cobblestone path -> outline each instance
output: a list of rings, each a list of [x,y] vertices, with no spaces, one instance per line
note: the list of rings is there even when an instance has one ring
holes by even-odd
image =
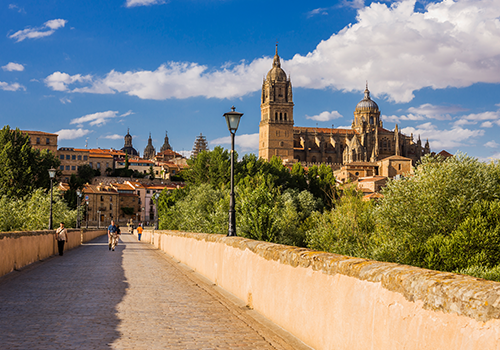
[[[145,243],[137,242],[134,236],[122,233],[122,240],[114,251],[108,251],[107,237],[101,237],[76,249],[68,251],[62,257],[56,256],[0,278],[0,349],[265,349],[295,349],[291,345],[261,324],[245,314],[242,308],[226,299],[211,286],[160,251]]]

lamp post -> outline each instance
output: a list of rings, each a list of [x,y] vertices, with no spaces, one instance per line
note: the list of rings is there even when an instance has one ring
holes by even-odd
[[[144,230],[145,227],[145,207],[142,207],[142,226]]]
[[[77,198],[77,217],[76,228],[80,228],[80,208],[79,210],[80,204],[80,200],[82,193],[79,188],[76,192]]]
[[[228,128],[231,134],[231,179],[230,198],[229,221],[228,236],[236,236],[236,228],[235,209],[234,186],[234,152],[235,134],[238,128],[240,120],[243,114],[235,111],[235,106],[231,107],[231,112],[223,113],[226,120]]]
[[[97,211],[98,217],[98,224],[97,228],[99,229],[100,227],[101,211],[99,210]]]
[[[158,201],[160,194],[159,192],[156,192],[153,197],[154,197],[155,203],[155,229],[158,230],[159,228],[159,224],[158,207]]]
[[[86,228],[88,228],[88,222],[89,218],[88,207],[89,202],[86,200],[85,214],[86,222]]]
[[[56,169],[52,168],[48,170],[50,181],[50,207],[49,226],[49,230],[53,230],[52,209],[53,189],[53,180],[55,177],[56,173]]]

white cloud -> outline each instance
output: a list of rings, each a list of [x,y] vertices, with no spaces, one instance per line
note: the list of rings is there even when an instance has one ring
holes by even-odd
[[[342,118],[343,116],[337,111],[327,112],[329,111],[324,111],[317,115],[311,116],[306,115],[306,119],[309,119],[323,122],[335,119]]]
[[[24,66],[21,64],[16,63],[12,62],[10,62],[6,65],[1,68],[5,71],[22,71],[24,70]]]
[[[44,23],[44,25],[40,27],[31,28],[27,28],[23,30],[18,31],[10,36],[8,37],[17,41],[15,42],[20,42],[26,39],[35,39],[44,37],[52,35],[58,28],[64,27],[67,21],[62,19],[53,19],[55,20],[50,20]]]
[[[297,54],[291,59],[282,63],[285,71],[292,76],[294,86],[313,89],[330,88],[345,91],[358,91],[363,88],[366,79],[372,82],[372,90],[375,96],[385,96],[394,102],[407,102],[413,99],[413,92],[426,87],[441,89],[449,87],[466,87],[478,82],[500,83],[500,9],[498,1],[486,0],[447,0],[429,4],[423,12],[415,11],[416,0],[403,0],[390,5],[374,2],[358,11],[357,22],[349,25],[318,44],[315,50],[304,56]],[[171,62],[162,65],[154,71],[136,71],[118,72],[113,70],[103,77],[93,77],[86,86],[72,90],[76,92],[105,93],[123,92],[144,99],[186,98],[196,96],[211,98],[235,98],[259,90],[261,86],[261,79],[271,67],[271,58],[259,58],[249,63],[243,62],[229,67],[225,65],[215,69],[195,63]],[[447,113],[434,106],[430,111],[434,117],[447,118]],[[73,82],[64,83],[66,88]],[[352,4],[363,4],[360,0]]]
[[[500,144],[499,144],[493,140],[490,141],[484,144],[485,147],[494,148],[498,148],[500,145]]]
[[[253,134],[236,135],[235,140],[235,146],[236,146],[242,149],[242,151],[258,150],[259,134],[257,133]],[[209,143],[216,145],[231,144],[231,136],[227,136],[210,141]]]
[[[8,8],[12,10],[16,11],[20,13],[24,13],[24,14],[26,13],[24,9],[25,8],[22,8],[14,4],[9,4]]]
[[[356,9],[360,9],[364,7],[365,3],[365,1],[363,0],[344,0],[343,2],[342,0],[342,5],[347,7],[351,7]]]
[[[307,13],[307,17],[309,18],[314,16],[317,15],[328,15],[328,12],[327,12],[329,8],[317,8],[313,10],[312,10]]]
[[[62,104],[65,104],[73,102],[69,99],[70,98],[64,97],[59,99]]]
[[[127,7],[144,6],[148,6],[158,4],[163,4],[167,1],[163,0],[127,0],[125,6]]]
[[[5,82],[1,82],[0,80],[0,89],[6,91],[11,91],[24,90],[25,92],[26,88],[24,86],[18,83],[14,83],[10,84]]]
[[[85,123],[89,122],[91,126],[101,126],[106,124],[110,119],[120,117],[131,114],[130,111],[122,115],[118,115],[118,111],[106,111],[104,112],[99,112],[91,114],[86,115],[79,118],[72,119],[70,124],[77,124],[81,125]]]
[[[122,139],[123,137],[123,135],[114,134],[112,135],[108,135],[103,137],[104,139],[108,139],[115,140]]]
[[[475,138],[480,137],[484,135],[484,130],[474,130],[466,129],[456,126],[455,126],[448,130],[439,128],[430,122],[419,125],[415,128],[411,127],[402,128],[401,132],[407,135],[413,134],[414,135],[420,135],[421,139],[424,140],[429,139],[430,146],[433,151],[439,151],[440,149],[455,148],[460,146],[473,144],[475,142]]]
[[[187,158],[190,158],[192,153],[192,151],[187,151],[184,150],[180,151],[175,151],[178,153]]]
[[[452,120],[451,114],[455,114],[463,111],[466,110],[458,106],[438,106],[427,103],[419,106],[420,107],[410,107],[407,111],[418,116],[425,116],[426,118],[440,120]]]
[[[71,76],[69,74],[65,73],[58,72],[54,72],[54,73],[50,75],[44,79],[45,84],[51,88],[56,91],[66,91],[68,90],[67,86],[76,82],[90,82],[93,78],[89,75],[83,76],[78,74]]]
[[[488,111],[481,113],[465,115],[460,117],[461,118],[453,123],[457,126],[463,125],[472,124],[477,124],[478,122],[482,122],[481,127],[490,128],[496,124],[500,126],[500,110],[498,111]]]
[[[86,135],[92,132],[91,130],[88,130],[80,128],[78,129],[63,129],[55,133],[58,134],[58,139],[61,140],[70,140],[78,138]]]

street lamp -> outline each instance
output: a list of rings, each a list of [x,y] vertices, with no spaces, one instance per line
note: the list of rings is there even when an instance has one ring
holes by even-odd
[[[156,192],[153,197],[155,201],[156,206],[155,209],[155,229],[158,230],[159,228],[159,224],[158,207],[158,201],[160,194],[160,192]]]
[[[77,219],[76,228],[80,228],[80,209],[79,211],[80,204],[80,200],[82,193],[79,188],[76,192],[77,198]]]
[[[97,228],[99,229],[100,228],[101,212],[100,210],[97,210],[98,220],[98,224]]]
[[[145,207],[142,207],[142,226],[144,230],[145,227]]]
[[[56,169],[52,168],[48,170],[49,174],[50,182],[50,207],[49,226],[49,230],[51,230],[53,229],[52,216],[52,208],[53,190],[53,180],[55,177],[56,173]]]
[[[238,128],[240,120],[243,114],[235,111],[235,106],[231,107],[231,112],[224,113],[228,127],[231,134],[231,177],[230,200],[229,219],[229,223],[228,236],[236,236],[236,230],[235,209],[234,186],[234,148],[235,134]]]
[[[88,228],[89,214],[88,210],[88,206],[89,202],[86,200],[85,212],[86,228]]]

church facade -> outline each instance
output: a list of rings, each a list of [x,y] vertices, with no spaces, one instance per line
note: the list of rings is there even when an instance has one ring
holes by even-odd
[[[351,129],[322,128],[314,127],[300,127],[294,126],[293,112],[294,107],[291,80],[281,67],[280,59],[276,46],[276,51],[271,69],[268,73],[262,85],[261,108],[261,120],[259,130],[259,157],[268,160],[273,156],[278,156],[286,163],[299,162],[306,166],[320,163],[329,164],[335,171],[348,164],[373,165],[386,158],[391,157],[408,158],[414,165],[424,154],[431,153],[428,141],[423,147],[420,138],[415,142],[412,135],[408,136],[401,133],[397,124],[393,131],[384,128],[378,105],[372,100],[367,85],[364,94],[364,98],[356,105]]]

